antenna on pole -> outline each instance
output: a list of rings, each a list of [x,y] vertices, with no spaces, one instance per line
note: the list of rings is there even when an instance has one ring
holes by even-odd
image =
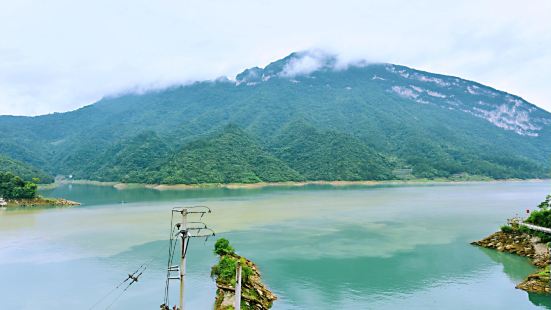
[[[179,292],[179,306],[178,310],[184,310],[185,290],[186,261],[190,238],[205,238],[206,241],[210,236],[214,236],[215,232],[204,223],[200,221],[188,221],[188,216],[199,215],[200,219],[206,214],[211,212],[210,208],[203,206],[193,206],[189,207],[172,208],[171,230],[169,252],[169,259],[166,282],[164,304],[160,305],[162,310],[169,310],[169,287],[171,279],[180,281]],[[180,261],[179,265],[172,265],[172,260],[174,255],[177,239],[181,240],[181,248]],[[174,215],[178,213],[181,215],[181,220],[173,226]]]

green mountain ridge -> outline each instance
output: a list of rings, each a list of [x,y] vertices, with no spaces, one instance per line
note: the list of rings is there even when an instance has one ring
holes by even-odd
[[[317,66],[307,72],[302,71],[301,59],[314,56],[304,53],[294,53],[263,68],[248,69],[237,76],[235,82],[228,80],[207,81],[141,94],[131,94],[103,99],[93,104],[71,112],[32,117],[0,116],[0,154],[40,168],[51,174],[71,175],[80,179],[149,183],[195,183],[280,181],[295,180],[386,180],[395,178],[394,169],[411,169],[414,177],[426,178],[449,177],[460,173],[498,178],[548,178],[551,165],[551,114],[516,96],[473,82],[454,77],[430,73],[392,64],[353,64],[339,68],[335,56],[316,57]]]

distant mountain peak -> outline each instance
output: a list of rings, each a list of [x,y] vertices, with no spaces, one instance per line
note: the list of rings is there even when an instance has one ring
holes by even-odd
[[[391,97],[398,97],[415,104],[430,105],[452,111],[459,111],[486,120],[495,126],[508,131],[512,131],[519,135],[537,137],[543,129],[551,125],[551,119],[548,113],[519,97],[475,82],[456,77],[421,71],[404,66],[386,63],[348,62],[344,61],[335,55],[319,50],[296,52],[271,63],[264,68],[254,67],[246,70],[236,76],[236,86],[253,86],[268,82],[274,79],[284,79],[294,83],[302,83],[308,78],[322,78],[321,76],[331,71],[340,72],[339,76],[326,74],[323,82],[326,87],[338,86],[350,91],[363,88],[368,85],[381,88]]]
[[[317,50],[308,50],[310,51],[295,52],[279,60],[272,62],[264,68],[255,67],[247,69],[236,76],[236,84],[239,85],[244,83],[248,85],[253,85],[270,79],[275,77],[286,78],[293,78],[297,76],[303,76],[311,74],[313,72],[323,70],[330,70],[335,68],[338,62],[337,56],[332,54]]]

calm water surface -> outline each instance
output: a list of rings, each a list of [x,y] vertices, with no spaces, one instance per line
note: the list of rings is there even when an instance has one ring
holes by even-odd
[[[513,287],[534,269],[527,259],[470,246],[469,242],[484,237],[493,232],[510,217],[536,205],[551,189],[549,182],[509,182],[503,183],[443,184],[439,185],[347,187],[316,186],[238,190],[220,189],[205,189],[178,191],[159,191],[140,188],[120,190],[110,187],[75,185],[44,191],[45,196],[61,197],[82,202],[80,207],[34,210],[24,209],[0,211],[0,309],[88,309],[127,275],[147,260],[152,262],[139,280],[113,305],[111,309],[158,309],[163,297],[170,215],[171,207],[198,204],[210,205],[214,212],[203,219],[222,236],[230,239],[239,253],[255,261],[261,269],[265,281],[279,297],[274,309],[551,309],[551,298],[528,294]],[[215,262],[212,240],[191,242],[188,266],[187,309],[212,309],[215,290],[214,282],[209,278],[210,268]],[[105,309],[118,294],[113,294],[96,308]],[[172,301],[178,300],[174,289]]]

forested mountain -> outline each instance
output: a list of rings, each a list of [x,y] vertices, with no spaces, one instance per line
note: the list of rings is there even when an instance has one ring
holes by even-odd
[[[0,172],[4,173],[9,172],[20,177],[25,181],[36,181],[37,178],[39,183],[49,183],[53,182],[53,177],[42,171],[36,168],[29,165],[2,155],[0,155]]]
[[[402,177],[401,171],[411,171],[412,177],[435,178],[464,174],[503,178],[532,178],[549,176],[551,151],[551,114],[516,96],[467,80],[415,70],[407,67],[389,64],[364,64],[342,65],[332,56],[320,57],[304,52],[292,54],[263,68],[251,68],[238,75],[235,80],[221,79],[145,93],[106,98],[75,111],[34,117],[0,116],[0,154],[40,168],[51,174],[73,174],[73,178],[131,182],[170,183],[243,182],[299,180],[388,180]]]

